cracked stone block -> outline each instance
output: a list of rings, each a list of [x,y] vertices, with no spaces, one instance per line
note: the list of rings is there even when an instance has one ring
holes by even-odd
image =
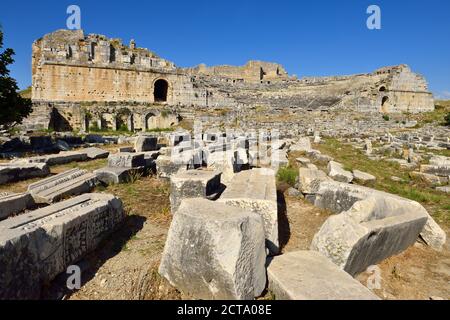
[[[180,172],[170,177],[170,195],[171,211],[173,215],[176,212],[182,200],[188,198],[214,198],[215,195],[221,191],[221,184],[220,180],[221,172],[216,171],[198,170],[189,170]]]
[[[265,168],[253,168],[255,169],[238,172],[233,178],[223,193],[217,201],[230,205],[239,207],[258,214],[263,218],[266,241],[266,245],[270,254],[277,254],[279,250],[278,219],[278,209],[275,176],[274,170]]]
[[[47,178],[31,184],[28,187],[28,191],[32,196],[36,203],[45,203],[49,204],[71,196],[78,195],[89,192],[94,188],[97,182],[97,178],[95,174],[91,173],[86,170],[82,170],[75,168]]]
[[[268,259],[268,266],[267,271],[269,284],[269,288],[277,300],[379,300],[379,298],[367,288],[320,253],[315,251],[295,251]]]
[[[39,299],[42,286],[52,280],[59,274],[66,271],[67,266],[75,263],[88,253],[94,250],[101,241],[106,238],[125,217],[121,200],[110,194],[86,194],[11,218],[0,222],[0,299]]]
[[[168,234],[159,269],[159,273],[178,289],[193,296],[198,299],[232,300],[236,299],[245,300],[253,299],[261,294],[266,284],[264,229],[261,217],[254,213],[246,211],[241,208],[211,201],[201,198],[184,199],[173,218]]]

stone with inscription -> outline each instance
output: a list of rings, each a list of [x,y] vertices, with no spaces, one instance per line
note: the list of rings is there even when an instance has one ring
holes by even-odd
[[[98,245],[125,217],[121,200],[112,195],[91,193],[82,195],[33,211],[0,222],[0,299],[38,299],[41,294],[42,286],[47,283],[66,270],[67,266],[76,263],[86,254],[95,249]]]

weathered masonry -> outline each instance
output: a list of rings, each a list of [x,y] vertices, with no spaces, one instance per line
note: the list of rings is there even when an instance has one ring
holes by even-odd
[[[245,66],[211,66],[201,65],[191,68],[177,68],[174,63],[159,57],[148,49],[138,48],[132,39],[128,47],[119,39],[112,39],[96,34],[85,35],[82,30],[58,30],[33,42],[32,67],[32,98],[35,112],[24,122],[28,128],[52,128],[56,130],[81,130],[100,129],[140,131],[176,125],[180,119],[179,112],[193,109],[224,107],[243,111],[260,106],[279,111],[288,108],[296,110],[331,110],[335,108],[352,108],[362,112],[420,112],[433,110],[434,106],[432,96],[423,77],[413,72],[405,65],[381,68],[373,73],[338,77],[298,78],[289,75],[281,64],[251,60]]]

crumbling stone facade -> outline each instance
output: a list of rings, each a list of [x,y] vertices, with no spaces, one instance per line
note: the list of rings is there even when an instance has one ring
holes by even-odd
[[[52,128],[58,131],[100,129],[143,131],[159,127],[169,127],[177,124],[180,119],[179,112],[199,108],[226,108],[243,110],[262,107],[272,110],[296,109],[300,112],[307,110],[331,110],[335,108],[349,108],[363,112],[420,112],[434,110],[434,105],[432,96],[423,77],[414,73],[405,65],[382,68],[370,74],[334,77],[306,78],[299,79],[290,76],[280,64],[258,61],[250,61],[244,66],[221,66],[209,67],[202,65],[191,68],[178,68],[171,62],[161,58],[148,49],[138,48],[133,40],[128,47],[118,39],[110,39],[104,36],[92,34],[85,36],[82,30],[58,30],[35,41],[33,45],[32,68],[32,98],[35,112],[23,123],[30,129]]]

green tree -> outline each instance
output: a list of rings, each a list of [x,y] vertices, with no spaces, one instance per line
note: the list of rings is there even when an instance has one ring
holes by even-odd
[[[9,48],[0,53],[0,125],[7,129],[21,123],[22,119],[32,112],[31,101],[32,100],[21,97],[18,92],[19,89],[15,79],[11,78],[9,75],[8,65],[14,62],[13,55],[15,54],[13,50]],[[3,49],[3,33],[0,28],[0,49]]]

